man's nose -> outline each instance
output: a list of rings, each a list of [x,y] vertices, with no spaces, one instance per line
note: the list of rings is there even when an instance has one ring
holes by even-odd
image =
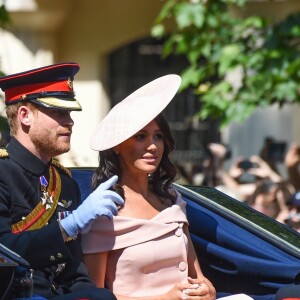
[[[63,122],[65,125],[69,125],[67,126],[73,127],[74,123],[74,122],[70,114],[70,113],[66,115],[65,116]]]

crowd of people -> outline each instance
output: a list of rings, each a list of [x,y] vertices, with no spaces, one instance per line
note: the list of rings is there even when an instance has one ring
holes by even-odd
[[[226,166],[229,151],[228,146],[221,143],[210,143],[207,147],[209,155],[204,158],[201,166],[195,173],[184,176],[186,173],[182,172],[183,176],[183,180],[189,181],[189,184],[212,186],[228,195],[249,205],[253,208],[285,224],[300,232],[300,144],[293,143],[286,149],[282,149],[280,157],[273,157],[269,155],[268,147],[275,141],[267,137],[259,154],[248,157],[240,157],[232,158],[231,164]],[[283,165],[284,171],[281,175],[279,165]]]

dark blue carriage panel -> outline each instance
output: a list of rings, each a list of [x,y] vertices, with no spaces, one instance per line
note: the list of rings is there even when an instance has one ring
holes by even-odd
[[[300,260],[286,253],[259,237],[228,220],[192,201],[190,199],[184,198],[187,203],[187,213],[190,226],[191,235],[203,272],[213,283],[218,293],[218,297],[238,293],[244,293],[249,295],[256,299],[271,300],[279,287],[286,284],[291,283],[300,269]]]
[[[80,189],[81,195],[81,201],[85,200],[93,190],[92,187],[92,182],[93,170],[91,169],[81,169],[75,170],[77,169],[71,169],[73,178],[78,184]]]

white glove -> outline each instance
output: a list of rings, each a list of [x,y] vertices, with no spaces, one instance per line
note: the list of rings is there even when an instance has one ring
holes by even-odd
[[[108,189],[112,186],[117,182],[118,178],[117,176],[114,176],[109,179],[98,186],[96,190],[89,195],[76,210],[75,210],[65,218],[59,221],[61,225],[69,237],[76,237],[78,233],[86,233],[90,230],[92,222],[99,216],[106,216],[111,219],[118,211],[118,206],[122,206],[124,203],[124,201],[120,195]]]

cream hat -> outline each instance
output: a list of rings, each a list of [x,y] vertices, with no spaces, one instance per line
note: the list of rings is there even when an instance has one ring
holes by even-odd
[[[99,151],[106,150],[118,145],[132,136],[148,124],[160,113],[161,113],[173,98],[180,87],[181,81],[180,75],[170,74],[158,78],[143,86],[131,94],[112,108],[105,118],[100,123],[94,132],[90,140],[90,145],[91,149]]]

